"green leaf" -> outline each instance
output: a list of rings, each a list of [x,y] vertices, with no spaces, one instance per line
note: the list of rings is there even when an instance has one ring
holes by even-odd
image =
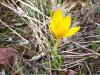
[[[96,50],[98,47],[99,46],[95,43],[92,44],[92,48],[95,52]]]
[[[100,13],[100,7],[97,7],[96,10],[97,13]]]

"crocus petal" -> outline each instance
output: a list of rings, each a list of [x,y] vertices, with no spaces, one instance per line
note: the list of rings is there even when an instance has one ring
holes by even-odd
[[[77,33],[80,29],[80,27],[72,27],[74,28],[70,28],[67,32],[65,36],[65,37],[69,37]]]
[[[56,31],[56,26],[54,25],[57,25],[53,22],[50,23],[50,28],[53,33],[57,32]]]
[[[60,24],[55,30],[54,34],[56,35],[56,38],[60,38],[64,37],[64,36],[67,32],[68,29],[67,29],[65,24]],[[63,19],[63,21],[64,21],[64,20]],[[62,23],[62,22],[61,21],[61,23]]]
[[[56,32],[54,33],[56,38],[59,39],[64,37],[65,32],[58,32],[60,33]]]
[[[63,15],[61,10],[59,9],[57,9],[54,14],[52,20],[53,21],[57,24],[60,23],[63,18]]]
[[[63,18],[62,11],[59,9],[57,9],[54,14],[52,20],[50,24],[50,28],[53,33],[55,33],[56,30]]]
[[[56,33],[62,34],[66,34],[66,33],[69,28],[71,24],[71,17],[70,16],[66,16],[60,23],[58,27],[56,29]]]
[[[62,24],[64,25],[65,23],[66,29],[69,29],[71,24],[71,17],[70,16],[66,16],[63,21]]]

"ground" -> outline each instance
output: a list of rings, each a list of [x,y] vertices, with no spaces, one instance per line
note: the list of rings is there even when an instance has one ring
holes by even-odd
[[[1,66],[0,67],[1,73],[5,73],[8,75],[36,75],[40,74],[40,75],[44,74],[53,75],[99,75],[100,73],[100,66],[99,68],[100,62],[100,1],[98,0],[0,0],[0,62]],[[72,27],[76,26],[80,26],[81,28],[79,32],[73,36],[68,38],[64,38],[60,39],[60,42],[58,46],[58,55],[56,55],[52,52],[55,47],[56,39],[54,35],[49,28],[52,17],[54,13],[58,8],[62,10],[64,16],[70,15],[72,19]],[[57,63],[52,62],[57,60]],[[60,60],[60,56],[61,58],[61,63]]]

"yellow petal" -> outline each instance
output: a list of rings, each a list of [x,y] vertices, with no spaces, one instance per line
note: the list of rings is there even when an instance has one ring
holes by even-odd
[[[80,29],[80,27],[72,27],[74,28],[70,28],[66,34],[65,37],[69,37],[77,33]]]
[[[50,27],[51,31],[55,33],[55,32],[63,18],[62,11],[59,9],[57,9],[54,14],[52,20],[50,24]]]
[[[59,9],[57,9],[54,14],[52,20],[53,21],[57,23],[57,24],[60,23],[60,22],[63,18],[62,11]]]
[[[63,38],[65,34],[65,32],[63,33],[64,32],[60,32],[58,33],[56,32],[54,33],[57,39]]]
[[[63,21],[62,24],[64,25],[65,24],[66,25],[66,29],[69,29],[71,24],[71,17],[70,16],[66,16]]]
[[[69,28],[71,24],[71,20],[70,16],[66,16],[60,23],[58,27],[56,28],[56,32],[59,33],[64,33],[62,34],[66,33]]]
[[[56,27],[54,22],[51,22],[50,24],[50,28],[52,32],[55,32],[56,31]]]
[[[55,32],[56,38],[63,38],[65,34],[66,34],[68,29],[66,29],[66,25],[64,24],[60,24],[58,28],[55,29]]]

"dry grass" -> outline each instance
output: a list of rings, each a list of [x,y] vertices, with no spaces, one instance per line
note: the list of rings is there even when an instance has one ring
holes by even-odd
[[[73,1],[63,2],[57,5],[56,6],[56,2],[44,0],[24,0],[26,1],[19,0],[20,6],[16,4],[16,2],[8,0],[4,1],[4,0],[0,2],[0,4],[6,7],[16,14],[13,14],[21,19],[18,19],[17,20],[17,24],[23,23],[25,24],[25,28],[23,25],[19,26],[15,26],[16,24],[15,22],[13,26],[9,24],[13,23],[12,22],[12,20],[10,20],[11,23],[6,22],[1,19],[0,21],[3,25],[9,29],[9,31],[7,34],[1,33],[3,35],[2,37],[7,39],[11,38],[12,39],[9,44],[4,40],[2,40],[6,42],[1,42],[1,46],[0,47],[11,47],[15,48],[18,52],[17,56],[18,56],[16,72],[21,72],[21,75],[22,75],[23,72],[23,75],[29,74],[28,75],[35,73],[47,73],[47,69],[51,67],[47,65],[46,64],[45,60],[49,60],[49,56],[48,52],[49,52],[52,46],[51,44],[55,44],[50,40],[55,40],[51,34],[52,34],[49,29],[49,24],[51,19],[50,12],[51,11],[55,11],[56,8],[60,8],[62,9],[64,14],[66,15],[70,15],[72,17],[73,21],[72,26],[76,26],[79,25],[81,26],[81,30],[74,36],[66,39],[62,39],[59,46],[60,52],[64,59],[61,69],[57,69],[55,70],[65,71],[67,70],[68,71],[72,70],[76,72],[77,72],[78,75],[92,75],[97,74],[99,75],[100,67],[99,68],[100,58],[99,60],[100,53],[99,55],[100,49],[100,7],[99,7],[90,0],[84,2],[78,1]],[[1,40],[0,41],[2,41],[1,36],[0,38]],[[17,39],[18,40],[13,40],[13,39]],[[99,8],[99,10],[96,9]],[[22,22],[18,21],[19,20]]]

